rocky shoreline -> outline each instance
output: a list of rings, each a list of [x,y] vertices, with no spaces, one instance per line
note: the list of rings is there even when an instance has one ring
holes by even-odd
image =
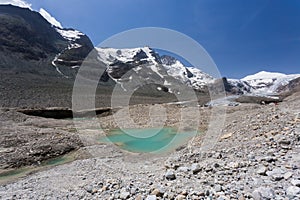
[[[78,149],[83,146],[83,145],[80,139],[76,134],[71,132],[72,121],[68,120],[59,120],[38,118],[25,115],[14,110],[4,109],[0,111],[1,121],[1,126],[0,133],[1,137],[0,142],[1,149],[0,150],[0,172],[13,168],[17,168],[25,166],[35,165],[39,165],[44,161],[52,158],[57,157]]]
[[[30,175],[13,183],[5,184],[0,186],[0,199],[145,199],[149,200],[160,199],[216,199],[220,200],[233,199],[241,200],[246,199],[300,199],[300,193],[300,103],[300,94],[296,93],[277,105],[265,105],[243,104],[237,107],[228,107],[226,111],[226,123],[220,132],[221,136],[213,148],[205,151],[201,148],[201,142],[206,136],[202,135],[190,142],[189,148],[181,148],[171,154],[153,155],[128,153],[111,144],[99,144],[91,139],[83,142],[84,146],[79,149],[89,154],[90,158],[79,160]],[[180,107],[173,105],[166,105],[170,117],[167,121],[167,125],[176,126],[180,120],[175,114]],[[148,118],[137,114],[142,110],[147,110],[147,105],[136,105],[131,108],[132,116],[139,116],[141,126],[146,126]],[[204,117],[212,111],[208,108],[199,108],[201,116],[201,123],[198,127],[206,131],[209,122],[209,118]],[[36,123],[36,118],[32,117],[22,122],[22,117],[12,117],[19,122],[14,122],[21,128],[24,123],[39,124],[43,122],[49,125],[49,119],[40,119]],[[110,128],[115,126],[111,116],[100,117],[101,127]],[[59,125],[50,120],[57,129],[54,130],[70,128],[67,135],[71,134],[72,126],[64,121]],[[91,129],[86,131],[92,139],[95,135]],[[89,128],[85,121],[81,123]],[[12,121],[7,119],[7,123]]]

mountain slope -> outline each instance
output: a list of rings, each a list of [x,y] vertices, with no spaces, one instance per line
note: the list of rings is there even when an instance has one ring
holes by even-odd
[[[39,13],[26,8],[21,8],[10,5],[0,5],[0,57],[1,61],[0,66],[0,107],[61,107],[71,107],[72,103],[72,91],[75,78],[79,67],[90,52],[94,52],[95,58],[99,55],[101,51],[92,51],[94,48],[89,38],[82,32],[72,29],[67,29],[58,27],[51,24]],[[135,50],[128,50],[128,53],[132,52],[132,58],[126,54],[126,50],[116,50],[115,53],[122,51],[123,60],[115,54],[110,56],[105,61],[105,72],[97,89],[96,94],[96,107],[110,106],[111,100],[111,96],[112,90],[115,84],[121,84],[124,86],[129,87],[131,83],[139,82],[146,85],[141,87],[138,84],[134,96],[130,101],[135,104],[140,103],[170,102],[176,100],[173,94],[177,91],[172,91],[165,87],[163,83],[175,83],[172,85],[182,86],[181,82],[168,74],[166,70],[160,62],[159,56],[149,48],[138,48]],[[126,74],[131,68],[134,75],[131,80],[126,80]],[[107,53],[109,49],[102,50]]]
[[[66,44],[66,42],[52,27],[46,20],[37,13],[26,9],[8,5],[0,5],[0,44],[1,42],[0,50],[2,57],[11,57],[14,61],[16,56],[18,60],[35,61],[45,59],[52,54],[52,55],[62,50]],[[9,62],[4,63],[2,62],[0,67],[11,67]]]
[[[191,67],[187,67],[183,65],[180,61],[170,56],[164,55],[162,56],[161,57],[161,61],[163,65],[167,70],[167,72],[169,75],[174,77],[178,79],[183,83],[189,85],[195,89],[202,89],[206,86],[214,81],[214,78],[198,69],[199,68]]]
[[[277,94],[284,91],[285,86],[289,84],[292,81],[300,77],[300,74],[293,74],[287,75],[287,74],[271,72],[262,71],[255,74],[247,76],[246,77],[239,80],[235,79],[228,79],[228,82],[231,86],[233,88],[240,91],[241,94],[268,95],[272,95]]]
[[[250,86],[254,89],[255,89],[255,93],[265,93],[269,94],[276,93],[279,87],[287,85],[290,81],[299,77],[300,77],[300,74],[295,74],[287,75],[282,73],[278,73],[262,71],[260,72],[246,77],[241,80],[248,82]]]
[[[66,106],[70,107],[73,84],[79,68],[85,59],[91,57],[96,67],[103,67],[103,73],[97,91],[102,95],[100,99],[108,99],[102,102],[110,103],[110,95],[115,84],[119,84],[125,91],[135,90],[140,97],[153,97],[150,102],[162,97],[166,101],[174,100],[174,95],[182,95],[182,87],[188,90],[195,90],[197,94],[208,96],[208,87],[212,88],[220,93],[222,89],[220,82],[229,94],[243,94],[268,95],[280,92],[293,80],[300,75],[288,75],[276,73],[262,72],[244,78],[240,80],[224,79],[217,80],[204,72],[195,67],[186,67],[176,58],[166,55],[160,55],[149,47],[140,47],[128,49],[94,48],[92,43],[88,36],[78,30],[62,28],[58,21],[45,11],[44,14],[47,20],[39,13],[26,8],[21,8],[9,5],[0,5],[0,73],[1,106],[26,106],[30,105],[61,106]],[[19,102],[20,97],[24,98]]]
[[[77,68],[81,65],[84,60],[93,49],[94,48],[92,43],[88,37],[83,33],[79,31],[72,29],[64,29],[56,27],[56,31],[67,41],[68,41],[68,45],[63,50],[56,54],[54,58],[51,63],[61,75],[65,76],[63,77],[73,78],[75,77],[77,72]]]
[[[208,84],[214,80],[212,77],[198,69],[193,67],[186,67],[178,60],[170,56],[165,56],[167,55],[160,56],[152,49],[148,47],[142,47],[140,48],[123,49],[103,48],[96,48],[98,52],[100,61],[101,61],[107,64],[107,68],[104,77],[109,77],[118,83],[122,84],[131,80],[146,82],[154,82],[170,89],[169,92],[172,92],[171,86],[180,85],[185,85],[196,90],[203,90]]]
[[[107,77],[115,82],[115,83],[120,84],[124,91],[129,90],[135,90],[144,85],[156,85],[156,90],[161,91],[165,91],[170,93],[177,92],[175,88],[177,84],[177,86],[182,85],[182,83],[174,77],[169,75],[167,71],[161,63],[159,55],[152,49],[148,47],[144,47],[140,48],[124,49],[102,48],[97,48],[99,61],[104,62],[107,66],[104,75],[101,77]],[[103,82],[105,80],[102,78]],[[172,85],[173,91],[171,88]]]
[[[297,78],[292,80],[286,85],[281,86],[277,88],[277,91],[280,93],[290,93],[299,92],[300,90],[300,77]]]
[[[62,31],[60,32],[51,25],[46,19],[42,17],[39,13],[26,8],[21,8],[9,5],[0,5],[0,57],[3,62],[0,63],[1,70],[6,69],[6,70],[28,72],[33,71],[39,74],[50,74],[55,76],[51,62],[59,53],[63,60],[62,65],[70,65],[70,61],[77,61],[76,64],[80,63],[88,54],[92,50],[93,46],[91,42],[87,36],[83,35],[71,41],[65,38],[61,33],[62,32],[68,32],[68,30],[58,29]],[[77,46],[75,51],[72,47]]]
[[[53,61],[58,54],[64,59],[62,63],[55,62],[63,72],[64,67],[70,74],[75,74],[74,70],[66,65],[75,60],[76,64],[80,63],[90,51],[94,47],[87,36],[83,36],[73,42],[68,40],[61,35],[52,24],[51,24],[38,13],[27,8],[21,8],[10,5],[0,5],[0,97],[0,107],[32,107],[67,106],[71,106],[71,98],[73,83],[73,79],[67,79],[56,71],[56,69],[53,65]],[[75,49],[68,49],[74,42],[83,46]]]

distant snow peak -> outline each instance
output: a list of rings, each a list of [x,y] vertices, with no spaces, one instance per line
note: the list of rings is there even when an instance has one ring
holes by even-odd
[[[286,76],[286,74],[275,72],[270,72],[263,71],[259,72],[255,74],[244,77],[242,80],[248,81],[251,80],[256,80],[269,79],[280,78]]]
[[[233,86],[240,89],[245,93],[259,95],[273,95],[278,93],[278,89],[283,86],[287,85],[291,81],[299,77],[300,77],[300,74],[292,74],[288,75],[282,73],[261,71],[255,74],[247,76],[244,78],[240,80],[228,79],[229,83]]]
[[[60,22],[59,22],[45,10],[42,8],[40,8],[39,12],[48,22],[54,26],[62,29],[62,26]]]
[[[23,0],[0,0],[0,4],[9,5],[9,4],[20,7],[25,8],[30,8],[28,9],[32,10],[31,6],[32,5]]]

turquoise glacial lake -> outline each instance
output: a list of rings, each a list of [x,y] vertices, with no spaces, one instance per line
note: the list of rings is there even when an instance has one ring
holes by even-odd
[[[18,178],[24,177],[29,174],[32,173],[33,173],[48,167],[51,167],[64,164],[75,160],[75,157],[70,154],[69,156],[68,154],[66,155],[55,158],[50,159],[41,163],[41,165],[34,167],[35,166],[24,167],[16,169],[13,169],[2,172],[0,172],[0,184],[15,180]]]
[[[196,131],[190,132],[179,132],[174,128],[164,128],[160,129],[154,128],[146,128],[142,129],[119,129],[111,130],[107,136],[100,138],[100,142],[109,143],[113,143],[126,151],[143,153],[156,152],[167,151],[171,151],[187,143],[190,139],[194,137],[197,133]]]

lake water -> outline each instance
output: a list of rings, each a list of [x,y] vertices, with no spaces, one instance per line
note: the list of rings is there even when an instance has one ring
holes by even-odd
[[[100,142],[109,142],[113,143],[123,149],[132,152],[146,153],[151,152],[171,151],[185,144],[198,133],[194,131],[188,132],[179,132],[174,128],[164,128],[160,129],[154,128],[145,128],[143,129],[121,129],[111,130],[107,136],[100,138]]]
[[[35,166],[28,167],[24,167],[16,169],[9,170],[4,172],[0,173],[0,184],[15,180],[15,179],[23,177],[31,173],[32,173],[36,172],[45,168],[59,165],[74,161],[76,159],[71,155],[66,155],[64,156],[63,156],[47,160],[47,161],[42,162],[40,166],[33,167]]]

